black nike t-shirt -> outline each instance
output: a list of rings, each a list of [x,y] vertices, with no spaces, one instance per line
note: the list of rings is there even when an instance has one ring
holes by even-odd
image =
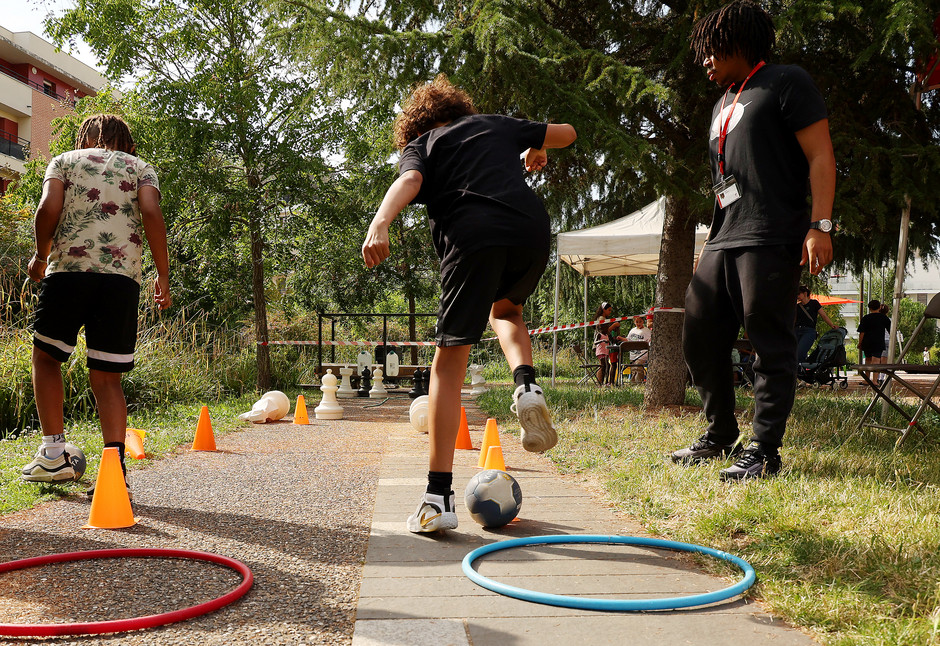
[[[730,121],[725,146],[725,176],[734,176],[742,197],[724,208],[719,207],[716,199],[708,247],[714,249],[799,243],[805,239],[810,219],[807,198],[809,186],[809,165],[794,133],[827,117],[826,107],[822,96],[807,72],[800,67],[789,65],[766,65],[753,74],[740,96]],[[710,132],[710,155],[713,183],[717,184],[721,179],[718,162],[719,130],[728,116],[741,83],[735,83],[728,91],[723,112],[720,98],[715,104]]]
[[[548,250],[550,246],[550,224],[548,215],[541,201],[525,180],[520,155],[529,148],[542,148],[548,124],[496,115],[469,115],[434,129],[409,143],[403,151],[398,165],[400,174],[416,169],[423,177],[421,189],[413,203],[426,204],[434,247],[444,266],[460,256],[485,247],[504,246],[521,246]]]

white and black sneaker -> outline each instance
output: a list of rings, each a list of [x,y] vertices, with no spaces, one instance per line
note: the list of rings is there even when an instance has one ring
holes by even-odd
[[[446,496],[428,493],[424,493],[416,511],[407,519],[407,529],[413,533],[431,533],[439,530],[456,529],[459,524],[455,510],[455,495],[452,491]]]
[[[541,388],[536,384],[527,383],[516,387],[513,396],[513,403],[510,408],[518,417],[521,427],[521,440],[524,449],[531,452],[538,452],[545,451],[553,447],[557,442],[557,434],[552,423],[546,401]]]
[[[719,472],[720,480],[725,481],[744,480],[756,478],[762,478],[776,475],[782,469],[782,462],[778,452],[766,451],[759,442],[752,442],[741,454],[737,461],[730,467],[723,469]]]
[[[21,472],[21,479],[25,481],[46,483],[75,480],[75,474],[68,453],[64,451],[56,458],[50,458],[46,457],[42,448],[40,448],[33,460],[28,464],[24,466]]]

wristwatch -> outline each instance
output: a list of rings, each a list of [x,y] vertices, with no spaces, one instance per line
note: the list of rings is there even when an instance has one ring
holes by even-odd
[[[809,228],[819,230],[823,232],[828,233],[832,230],[833,226],[831,219],[822,219],[817,221],[811,222]]]

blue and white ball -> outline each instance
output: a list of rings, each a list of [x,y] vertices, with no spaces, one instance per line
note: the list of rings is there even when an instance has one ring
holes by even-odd
[[[504,471],[491,469],[476,474],[469,482],[465,491],[465,505],[473,520],[484,527],[489,528],[503,527],[519,515],[522,503],[522,494],[520,486],[515,479]]]

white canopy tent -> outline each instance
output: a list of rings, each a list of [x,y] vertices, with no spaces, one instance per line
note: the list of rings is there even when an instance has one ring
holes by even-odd
[[[559,260],[556,265],[554,316],[554,326],[558,326],[558,312],[561,260],[569,265],[584,276],[584,321],[588,320],[587,276],[651,275],[657,274],[665,214],[666,198],[662,197],[631,214],[604,224],[581,230],[561,233],[557,235],[556,249]],[[695,231],[695,256],[697,257],[704,245],[709,228],[701,224]],[[554,386],[557,351],[557,332],[554,332],[552,381]]]

